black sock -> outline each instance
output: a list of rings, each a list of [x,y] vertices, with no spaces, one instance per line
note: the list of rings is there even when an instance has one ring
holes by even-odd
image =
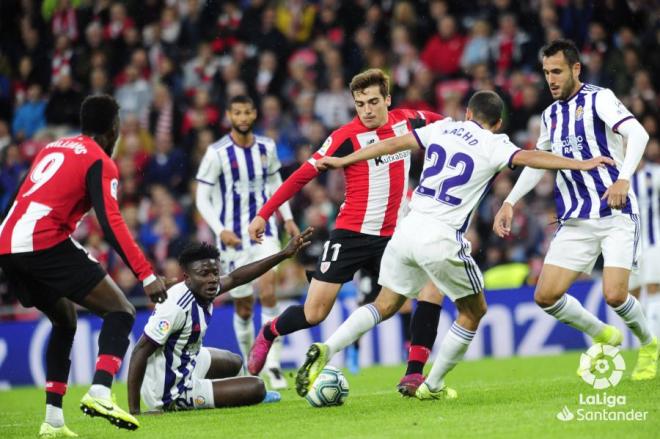
[[[439,305],[424,301],[419,301],[412,317],[411,326],[411,347],[418,346],[425,348],[430,352],[435,342],[441,309],[441,305]],[[414,373],[422,373],[426,361],[421,361],[409,360],[407,366],[406,375]]]
[[[272,341],[278,336],[282,336],[304,329],[314,326],[308,323],[305,317],[303,305],[295,305],[287,308],[275,321],[275,327],[277,334],[274,333],[269,326],[264,326],[264,336],[267,340]]]
[[[71,362],[70,359],[70,354],[76,330],[76,327],[71,327],[53,326],[46,350],[46,379],[47,383],[61,383],[67,385]],[[59,386],[54,386],[57,387],[56,391],[46,391],[46,403],[61,408],[62,406],[63,394]],[[54,387],[47,385],[47,389]]]
[[[100,359],[109,356],[117,358],[120,363],[124,356],[129,345],[129,340],[128,336],[133,326],[134,318],[131,314],[124,312],[112,312],[105,315],[99,338],[99,359],[93,380],[93,384],[99,384],[110,388],[115,374],[108,371],[108,367],[99,367]]]
[[[412,318],[412,312],[399,313],[401,319],[402,325],[402,329],[404,342],[411,342],[411,336],[412,330],[411,326]]]

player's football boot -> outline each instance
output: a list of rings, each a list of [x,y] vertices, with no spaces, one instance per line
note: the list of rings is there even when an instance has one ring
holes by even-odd
[[[402,396],[411,397],[415,396],[417,390],[424,382],[425,378],[422,374],[418,373],[413,373],[406,375],[402,378],[397,386],[397,390]]]
[[[426,382],[423,382],[419,387],[415,393],[416,398],[423,400],[452,400],[458,397],[457,391],[444,385],[439,391],[432,391]]]
[[[619,329],[611,325],[606,325],[602,331],[593,338],[594,344],[598,343],[610,345],[615,347],[621,345],[623,339],[623,335]],[[579,365],[577,371],[577,375],[581,377],[587,370],[582,369]],[[591,366],[589,371],[593,371],[597,358],[593,358],[592,361]]]
[[[127,412],[122,409],[117,405],[114,397],[111,399],[97,398],[93,397],[87,392],[83,397],[81,401],[80,407],[84,414],[94,417],[98,416],[106,419],[112,424],[120,428],[131,430],[136,430],[139,426],[137,419]]]
[[[288,384],[286,379],[279,368],[273,367],[266,369],[265,374],[269,383],[269,387],[274,390],[283,390],[288,388]]]
[[[637,363],[634,369],[631,377],[633,381],[649,380],[655,378],[657,373],[658,349],[658,341],[657,337],[653,337],[652,341],[646,345],[639,348],[639,350]]]
[[[54,427],[44,421],[41,425],[38,437],[43,438],[51,438],[74,437],[80,437],[72,431],[65,425],[61,427]]]
[[[253,375],[258,375],[263,368],[273,343],[265,338],[263,332],[266,325],[271,325],[268,321],[260,330],[248,355],[248,372]]]
[[[328,361],[328,346],[322,343],[313,343],[307,351],[305,361],[298,371],[296,378],[296,390],[299,396],[305,397],[315,380],[326,365]]]

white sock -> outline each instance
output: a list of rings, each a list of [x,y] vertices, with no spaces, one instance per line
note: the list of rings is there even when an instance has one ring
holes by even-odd
[[[64,422],[63,411],[61,407],[57,407],[50,404],[46,404],[46,409],[45,422],[54,427],[59,428],[63,426]]]
[[[542,309],[547,313],[560,321],[569,325],[587,334],[592,338],[599,334],[604,329],[606,325],[594,315],[585,309],[578,300],[568,294],[564,294],[557,302],[549,307]]]
[[[341,324],[325,343],[329,348],[329,357],[340,351],[351,344],[369,330],[378,324],[383,319],[373,304],[368,304],[357,309],[348,317],[346,321]]]
[[[453,369],[458,362],[462,360],[476,332],[467,330],[454,321],[450,329],[441,343],[440,349],[429,374],[426,380],[427,384],[432,391],[438,391],[443,387],[446,374]]]
[[[280,369],[280,358],[282,346],[282,337],[277,337],[274,342],[268,355],[264,368],[267,369],[275,368]],[[274,307],[268,307],[262,306],[261,320],[263,325],[271,321],[279,315],[279,307],[276,303]]]
[[[88,392],[92,397],[97,398],[107,399],[111,399],[111,388],[98,384],[92,384]]]
[[[652,341],[653,334],[651,332],[647,321],[643,313],[639,301],[633,296],[629,294],[625,302],[621,305],[613,309],[622,319],[639,340],[642,346],[646,345]]]
[[[646,303],[646,314],[648,321],[649,326],[654,336],[660,337],[660,294],[656,293],[648,296]]]
[[[243,320],[237,313],[234,313],[233,318],[233,327],[236,337],[243,359],[244,363],[246,362],[254,340],[254,326],[251,318]]]

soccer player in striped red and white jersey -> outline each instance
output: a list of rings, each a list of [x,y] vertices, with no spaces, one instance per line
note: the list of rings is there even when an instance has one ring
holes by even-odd
[[[571,40],[556,40],[542,49],[543,71],[554,101],[543,113],[541,131],[537,145],[538,149],[550,151],[557,155],[585,160],[600,156],[614,158],[615,166],[587,171],[557,171],[555,196],[559,226],[546,256],[535,294],[535,300],[547,313],[592,337],[595,342],[619,346],[624,338],[615,326],[607,325],[585,309],[576,299],[565,293],[582,272],[590,273],[599,255],[604,255],[603,291],[606,302],[623,320],[640,341],[641,346],[637,365],[632,375],[633,380],[652,379],[657,373],[658,342],[651,332],[638,300],[627,292],[631,270],[636,269],[639,250],[639,210],[630,180],[644,152],[649,136],[641,125],[610,90],[581,82],[579,76],[581,68],[578,49]],[[544,171],[525,169],[495,218],[494,231],[501,236],[509,235],[514,203],[531,190],[542,178]]]
[[[353,279],[355,272],[361,268],[377,276],[383,252],[393,233],[406,196],[410,163],[410,151],[405,151],[349,166],[345,170],[346,185],[345,200],[341,207],[333,230],[316,267],[304,306],[291,306],[278,317],[262,328],[251,351],[248,362],[248,369],[253,375],[260,372],[272,343],[277,337],[317,325],[326,318],[332,307],[342,284]],[[277,207],[290,198],[319,173],[314,165],[316,161],[325,156],[343,157],[380,140],[403,135],[442,118],[436,113],[403,109],[388,110],[391,100],[389,93],[389,79],[380,69],[371,69],[353,77],[350,88],[358,115],[349,123],[334,131],[310,160],[293,173],[261,209],[249,227],[251,240],[261,241],[269,218]],[[409,357],[415,364],[408,368],[406,375],[415,375],[421,385],[421,369],[428,358],[435,336],[422,328],[424,322],[437,321],[442,295],[436,293],[422,298],[413,319],[413,338],[418,334],[421,338],[418,345],[413,339]]]

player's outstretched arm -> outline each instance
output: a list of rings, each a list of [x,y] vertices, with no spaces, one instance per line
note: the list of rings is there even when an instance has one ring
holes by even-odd
[[[143,334],[133,349],[130,362],[127,381],[129,410],[131,414],[140,414],[140,391],[146,370],[147,362],[148,358],[160,347],[146,337]]]
[[[600,167],[605,167],[606,165],[615,166],[614,160],[608,157],[602,156],[597,157],[587,160],[576,160],[563,157],[544,151],[530,151],[520,150],[512,159],[512,164],[516,166],[526,166],[538,169],[557,170],[561,169],[587,171]]]
[[[236,287],[247,283],[255,279],[277,265],[284,260],[295,255],[300,249],[305,247],[310,244],[309,238],[314,229],[309,227],[299,235],[294,236],[283,250],[269,257],[259,260],[236,269],[227,275],[221,278],[221,289],[220,293],[228,291]]]
[[[329,169],[334,169],[348,166],[355,163],[406,150],[418,149],[419,145],[416,139],[411,132],[402,136],[398,136],[390,138],[354,152],[344,157],[324,157],[316,161],[316,166],[319,171],[323,171]]]

